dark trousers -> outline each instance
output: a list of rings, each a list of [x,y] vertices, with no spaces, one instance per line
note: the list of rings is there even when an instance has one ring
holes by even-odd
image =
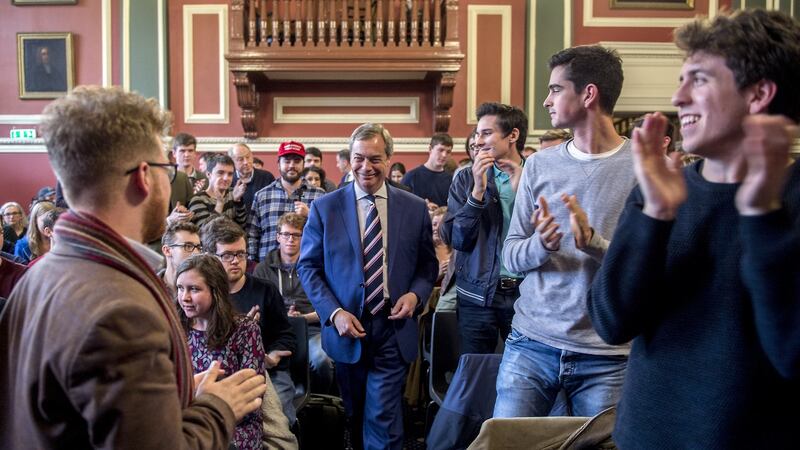
[[[461,344],[461,354],[474,353],[485,354],[494,353],[499,339],[505,340],[511,330],[511,325],[514,314],[514,303],[519,296],[519,288],[505,290],[497,288],[491,306],[481,306],[470,302],[459,295],[457,311]]]
[[[336,376],[351,425],[351,441],[354,450],[367,449],[403,449],[402,391],[408,365],[401,356],[393,323],[387,318],[385,310],[374,317],[366,312],[361,321],[366,333],[362,342],[361,359],[355,364],[336,363]]]

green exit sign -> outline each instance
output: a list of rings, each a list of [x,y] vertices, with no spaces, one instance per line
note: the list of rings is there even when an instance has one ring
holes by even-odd
[[[12,129],[10,132],[10,138],[14,140],[19,140],[36,139],[36,129]]]

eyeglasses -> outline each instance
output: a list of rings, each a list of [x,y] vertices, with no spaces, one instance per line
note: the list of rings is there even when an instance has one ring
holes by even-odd
[[[177,168],[177,164],[167,163],[159,163],[155,162],[145,161],[149,166],[162,168],[167,171],[168,176],[171,184],[173,182],[176,176]],[[125,175],[130,175],[138,169],[138,164],[137,166],[125,172]]]
[[[247,251],[240,251],[238,252],[225,252],[221,254],[217,254],[215,255],[224,262],[228,263],[232,262],[235,258],[239,260],[244,260],[247,255]]]
[[[278,232],[277,235],[286,239],[294,238],[295,239],[301,239],[302,233],[279,232]]]
[[[189,242],[185,242],[183,243],[179,243],[168,245],[168,247],[172,248],[181,247],[184,251],[188,253],[192,253],[195,251],[201,252],[202,248],[201,244],[197,244]]]
[[[19,212],[7,212],[3,214],[4,216],[9,217],[21,216],[21,213]]]

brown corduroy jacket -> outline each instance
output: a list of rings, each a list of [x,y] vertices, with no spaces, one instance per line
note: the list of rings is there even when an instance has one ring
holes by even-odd
[[[82,448],[149,449],[228,448],[235,423],[233,412],[221,399],[210,395],[201,395],[185,410],[180,404],[171,352],[167,320],[146,288],[121,272],[79,257],[71,247],[57,243],[53,250],[29,270],[14,290],[0,318],[0,441],[2,448]]]

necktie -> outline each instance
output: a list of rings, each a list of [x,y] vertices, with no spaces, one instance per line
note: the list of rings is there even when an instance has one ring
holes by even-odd
[[[383,292],[383,263],[384,257],[382,231],[381,225],[375,201],[375,197],[370,195],[366,197],[370,202],[369,208],[365,222],[364,245],[365,298],[364,303],[365,307],[374,315],[384,306],[385,302]]]

